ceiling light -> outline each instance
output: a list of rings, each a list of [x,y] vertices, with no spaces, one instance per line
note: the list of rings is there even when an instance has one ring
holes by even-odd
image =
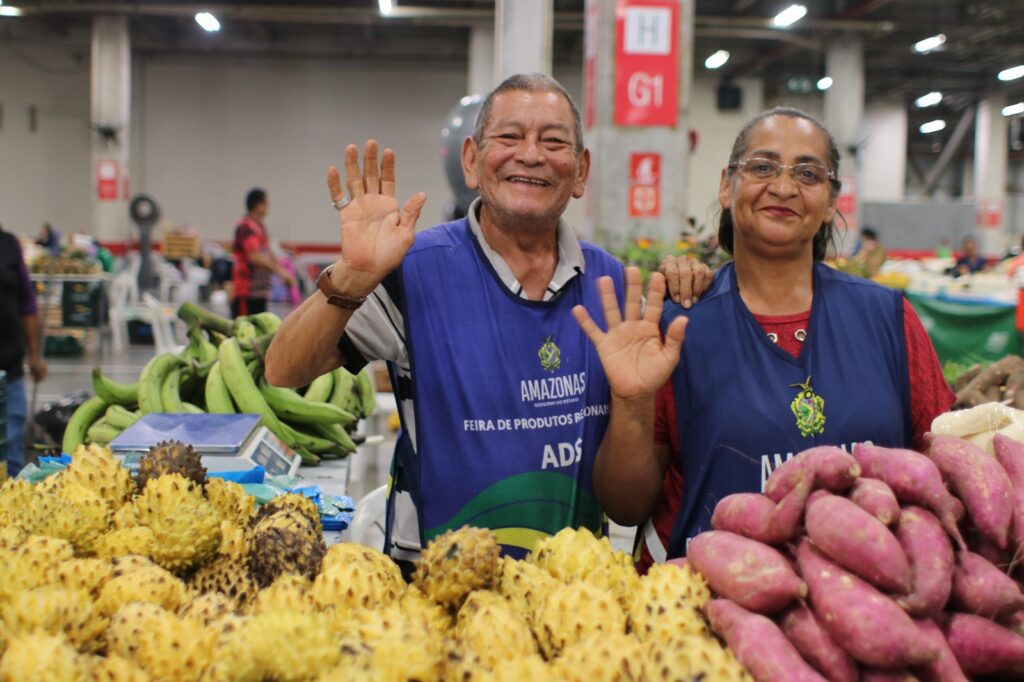
[[[816,85],[818,89],[823,91],[829,89],[833,84],[833,79],[829,76],[825,76],[818,80]]]
[[[922,124],[919,129],[921,133],[927,134],[943,130],[946,126],[945,120],[938,119]]]
[[[803,5],[793,4],[788,7],[775,16],[773,20],[773,25],[778,28],[783,28],[788,27],[795,23],[805,16],[807,12],[807,8]]]
[[[934,50],[946,42],[946,38],[944,34],[939,34],[934,36],[921,40],[914,44],[913,49],[917,52],[922,53],[926,53]]]
[[[22,15],[22,11],[20,8],[13,6],[0,6],[0,16],[5,17],[17,17]]]
[[[1020,65],[1018,66],[1012,67],[999,72],[997,78],[1002,81],[1008,81],[1018,79],[1024,76],[1024,65]]]
[[[730,54],[727,50],[718,50],[707,58],[704,63],[705,67],[712,70],[717,69],[724,65],[729,60]]]
[[[379,0],[379,10],[381,15],[387,16],[391,14],[393,8],[393,4],[392,0]]]
[[[221,26],[219,22],[215,16],[208,12],[202,12],[195,15],[195,20],[202,28],[208,32],[215,32],[220,30]]]
[[[1024,101],[1003,107],[1002,112],[1002,116],[1013,116],[1021,114],[1024,114]]]
[[[919,108],[925,108],[937,105],[941,102],[943,98],[942,93],[935,91],[926,94],[920,97],[915,100],[915,106]]]

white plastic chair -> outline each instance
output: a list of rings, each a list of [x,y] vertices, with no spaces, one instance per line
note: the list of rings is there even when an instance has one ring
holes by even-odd
[[[379,549],[384,546],[386,530],[387,485],[375,489],[365,495],[357,502],[353,519],[348,529],[352,542]]]
[[[143,294],[142,298],[148,310],[148,316],[152,327],[155,346],[157,354],[170,353],[177,355],[185,348],[185,344],[179,343],[175,337],[172,322],[177,319],[174,307],[161,302],[147,292]]]
[[[128,321],[150,318],[149,310],[145,306],[137,305],[137,290],[136,273],[130,268],[119,272],[111,281],[109,289],[108,316],[113,348],[116,352],[123,349],[127,345],[128,331]]]

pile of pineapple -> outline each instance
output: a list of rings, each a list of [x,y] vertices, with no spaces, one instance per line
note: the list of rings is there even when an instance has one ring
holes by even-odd
[[[0,681],[101,680],[235,681],[346,680],[468,682],[499,680],[751,680],[732,654],[714,638],[698,610],[710,595],[702,578],[685,566],[660,565],[641,579],[628,557],[588,532],[567,530],[543,541],[524,562],[501,557],[493,534],[469,527],[444,534],[427,547],[409,586],[388,556],[362,545],[340,544],[325,548],[316,505],[300,495],[284,495],[259,509],[239,485],[208,477],[193,449],[171,441],[157,446],[141,461],[137,480],[104,447],[81,446],[66,470],[33,487],[19,480],[0,486]]]

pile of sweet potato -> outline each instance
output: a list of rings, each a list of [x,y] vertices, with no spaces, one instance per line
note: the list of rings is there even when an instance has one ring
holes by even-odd
[[[778,468],[767,482],[764,495],[748,493],[731,495],[718,502],[712,520],[713,530],[696,536],[688,546],[688,561],[702,573],[716,596],[705,608],[709,622],[758,681],[963,680],[986,676],[1024,680],[1024,571],[1017,570],[1016,559],[1024,556],[1024,443],[996,434],[993,456],[957,436],[929,434],[927,453],[859,444],[851,455],[836,447],[818,447],[803,452]]]
[[[1003,402],[1020,409],[1024,409],[1024,359],[1017,355],[1009,355],[985,367],[978,365],[972,366],[953,382],[953,388],[956,393],[956,400],[952,409],[964,409],[990,402]]]

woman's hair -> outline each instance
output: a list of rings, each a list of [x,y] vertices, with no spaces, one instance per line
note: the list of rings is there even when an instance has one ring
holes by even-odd
[[[755,128],[766,119],[777,116],[785,116],[807,120],[813,124],[821,133],[825,141],[828,157],[826,161],[828,168],[832,173],[830,180],[830,190],[833,198],[838,196],[841,186],[838,176],[840,154],[838,147],[833,137],[823,124],[809,114],[798,109],[786,107],[776,107],[758,114],[742,128],[734,142],[728,163],[727,171],[730,177],[736,172],[736,164],[748,147]],[[819,261],[825,259],[830,245],[834,245],[835,219],[821,225],[813,240],[813,258]],[[721,213],[718,234],[720,246],[732,255],[734,246],[734,226],[730,208],[724,208]],[[835,215],[841,215],[837,210]]]

